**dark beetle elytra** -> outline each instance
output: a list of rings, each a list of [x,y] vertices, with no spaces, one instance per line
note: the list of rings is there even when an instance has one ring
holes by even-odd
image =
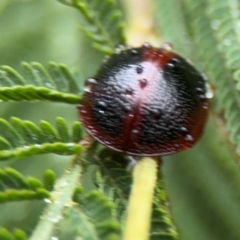
[[[171,154],[192,147],[201,136],[206,121],[208,110],[208,100],[206,97],[206,84],[202,75],[190,64],[183,58],[175,53],[163,48],[153,48],[149,44],[145,44],[141,47],[122,50],[120,53],[112,55],[101,67],[95,76],[86,80],[85,85],[85,92],[83,96],[81,104],[78,108],[81,121],[87,132],[95,139],[106,146],[117,151],[132,155],[147,156],[151,156]]]

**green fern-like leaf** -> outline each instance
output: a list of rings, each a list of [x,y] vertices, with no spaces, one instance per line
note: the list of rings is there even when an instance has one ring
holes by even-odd
[[[150,239],[152,240],[159,239],[174,240],[178,239],[178,235],[168,210],[168,205],[166,193],[164,189],[164,184],[162,180],[162,175],[161,177],[159,173],[157,185],[155,187],[155,193],[153,203],[152,213],[151,226],[151,234]]]
[[[65,4],[73,7],[77,9],[82,15],[84,19],[81,24],[80,28],[85,34],[88,37],[93,41],[93,47],[102,52],[106,54],[111,55],[114,51],[115,47],[120,44],[125,44],[125,37],[123,32],[124,26],[122,19],[122,15],[120,11],[116,9],[115,4],[115,0],[102,0],[104,1],[92,0],[87,1],[85,0],[58,0]]]
[[[61,231],[55,235],[61,239],[72,239],[78,237],[82,238],[83,239],[91,239],[93,240],[98,239],[96,231],[93,224],[89,221],[87,216],[81,212],[81,210],[76,206],[71,206],[73,207],[64,209],[63,214],[64,218],[60,224],[60,227]]]
[[[94,173],[96,174],[95,179],[96,183],[98,187],[110,200],[115,202],[116,206],[116,214],[119,220],[121,220],[123,214],[126,208],[128,198],[130,193],[130,189],[132,181],[132,176],[130,172],[126,171],[125,167],[127,166],[126,158],[122,155],[108,149],[103,149],[99,155],[100,160],[97,164],[99,169]]]
[[[238,29],[239,29],[240,6],[239,1],[235,0],[231,1],[219,1],[213,0],[209,6],[208,15],[212,24],[212,28],[214,28],[214,33],[217,38],[219,46],[218,46],[224,57],[226,61],[226,67],[231,70],[232,70],[234,75],[236,70],[239,70],[240,66],[240,48],[238,47],[239,43],[240,37]]]
[[[28,156],[32,156],[37,154],[50,153],[54,153],[64,155],[71,155],[75,153],[79,153],[81,150],[81,146],[79,145],[79,141],[81,137],[81,128],[79,122],[74,122],[71,129],[79,134],[77,137],[74,133],[71,134],[68,132],[65,120],[61,118],[56,119],[57,132],[47,121],[41,121],[38,127],[33,123],[29,121],[25,121],[12,117],[9,123],[5,119],[0,119],[0,160],[6,160],[12,158],[19,158]]]
[[[218,41],[215,33],[212,28],[217,27],[213,24],[218,24],[212,19],[210,19],[208,14],[206,13],[206,16],[203,21],[202,15],[190,14],[188,16],[188,21],[192,22],[189,27],[193,33],[193,39],[198,46],[202,45],[201,46],[201,50],[199,53],[205,67],[209,79],[213,84],[217,86],[215,94],[218,108],[224,111],[224,116],[226,120],[227,126],[230,132],[230,138],[233,143],[237,145],[237,151],[240,155],[240,148],[238,139],[240,132],[240,96],[233,80],[232,70],[226,66],[224,56],[217,47],[211,47],[214,46],[218,46]],[[193,8],[198,10],[202,12],[207,12],[207,4],[197,2],[191,5],[190,13]],[[186,7],[188,5],[187,0],[185,4]],[[221,6],[221,4],[217,3]]]
[[[50,196],[49,192],[46,190],[41,188],[39,189],[34,190],[36,191],[26,190],[7,190],[4,192],[0,192],[0,203],[4,203],[12,201],[28,200],[32,200],[49,198]]]
[[[127,163],[126,158],[121,154],[119,154],[111,150],[104,148],[99,155],[100,161],[97,163],[100,168],[100,170],[104,176],[108,177],[109,179],[115,187],[115,189],[119,190],[121,196],[126,199],[128,198],[130,191],[130,187],[132,180],[132,176],[130,172],[126,171]]]
[[[240,146],[239,142],[240,128],[240,96],[239,87],[240,77],[239,73],[240,63],[240,50],[239,43],[240,37],[239,32],[239,28],[240,6],[239,2],[234,0],[235,1],[214,1],[209,5],[208,16],[211,23],[215,31],[213,31],[215,37],[218,44],[218,48],[219,52],[224,60],[225,66],[224,64],[225,69],[224,70],[228,72],[228,79],[224,79],[220,85],[221,94],[222,94],[221,100],[225,110],[225,114],[224,115],[227,121],[227,125],[231,132],[230,138],[233,143],[237,144],[237,151],[240,156]],[[235,86],[234,80],[237,82]]]
[[[236,1],[201,1],[183,0],[176,5],[184,13],[172,14],[171,24],[168,24],[168,29],[162,26],[163,35],[169,36],[170,41],[177,46],[179,41],[186,42],[180,49],[184,55],[193,57],[197,65],[204,67],[204,71],[215,88],[215,97],[214,105],[217,111],[223,111],[225,120],[230,133],[230,140],[237,145],[237,153],[240,154],[240,146],[239,142],[240,128],[240,96],[238,87],[239,67],[240,62],[238,53],[240,48],[238,47],[239,35],[237,29],[239,9],[239,3]],[[159,22],[165,22],[171,12],[170,5],[174,3],[170,0],[169,5],[160,0],[160,6],[164,5],[166,14],[163,12],[159,16]],[[186,34],[179,35],[180,39],[168,34],[171,31],[176,33],[179,26],[182,30],[180,31]],[[180,17],[184,21],[179,21]]]
[[[38,179],[31,177],[26,178],[22,174],[15,170],[11,168],[8,168],[0,170],[0,203],[2,203],[12,201],[18,201],[36,199],[41,199],[48,198],[50,197],[50,193],[48,191]],[[48,175],[53,174],[52,170],[51,173],[48,170]]]
[[[18,229],[14,229],[13,232],[11,232],[4,228],[0,228],[0,239],[3,240],[23,240],[27,239],[26,236],[26,235],[22,230]]]
[[[46,170],[44,174],[44,178],[43,180],[44,186],[47,190],[52,191],[53,189],[54,184],[55,180],[55,174],[52,170],[48,169],[49,170]]]
[[[76,225],[77,230],[77,236],[81,237],[84,239],[115,239],[119,239],[120,235],[120,227],[114,216],[115,211],[113,202],[112,202],[101,193],[96,191],[93,191],[86,195],[79,194],[79,189],[76,197],[76,192],[73,200],[76,201],[80,206],[76,206],[74,210],[73,208],[67,210],[67,219],[71,219],[73,221],[71,225]]]
[[[126,158],[122,155],[108,149],[103,149],[99,156],[100,160],[98,164],[101,174],[101,178],[96,178],[98,187],[111,201],[115,202],[116,210],[116,214],[117,218],[121,221],[124,216],[124,209],[126,209],[127,201],[129,197],[131,184],[132,182],[132,177],[131,173],[126,170],[127,164]],[[167,209],[167,202],[166,195],[161,178],[160,174],[158,175],[159,180],[155,188],[155,193],[152,211],[150,238],[151,240],[158,239],[166,239],[177,240],[177,234],[169,213]]]
[[[81,81],[79,77],[72,75],[65,65],[53,63],[53,62],[49,64],[48,69],[44,68],[40,63],[35,62],[30,64],[28,63],[22,63],[23,71],[23,75],[19,73],[12,68],[8,66],[0,66],[0,99],[3,101],[11,101],[9,100],[18,101],[27,101],[46,100],[76,104],[80,102],[80,93],[79,84]]]
[[[239,232],[235,225],[238,221],[239,215],[234,213],[239,212],[239,205],[235,204],[239,198],[239,172],[234,163],[227,161],[232,158],[236,147],[232,145],[228,153],[227,145],[220,147],[227,131],[231,133],[231,138],[233,143],[239,144],[239,121],[240,117],[239,112],[239,93],[234,77],[235,70],[231,69],[227,60],[230,55],[229,49],[237,54],[238,44],[229,46],[228,35],[232,41],[235,37],[231,27],[237,26],[233,16],[238,16],[239,5],[232,11],[230,5],[236,3],[236,1],[205,1],[183,0],[179,1],[169,0],[172,3],[166,4],[165,12],[159,13],[159,19],[164,18],[169,19],[169,15],[173,16],[168,23],[168,32],[175,30],[178,31],[178,25],[180,25],[179,30],[186,34],[181,36],[188,39],[179,39],[169,36],[169,40],[178,47],[178,42],[186,42],[182,47],[182,51],[187,57],[189,52],[197,67],[202,71],[207,74],[209,80],[214,86],[215,92],[215,96],[212,102],[212,106],[215,117],[211,127],[206,129],[206,138],[194,149],[178,155],[169,157],[166,161],[165,169],[166,173],[165,177],[172,203],[176,223],[183,238],[190,239],[239,239]],[[185,217],[183,213],[189,209],[193,209],[193,213]],[[179,10],[178,15],[173,13],[173,3]],[[164,4],[165,0],[161,0],[156,3]],[[218,126],[220,116],[223,120]],[[195,232],[200,232],[199,236],[195,236]],[[225,205],[229,205],[228,209],[224,208]],[[223,197],[218,197],[220,192]],[[204,218],[208,219],[208,222],[204,221]],[[164,26],[162,34],[164,37]],[[231,60],[235,59],[232,55]],[[179,20],[179,15],[182,20]],[[223,135],[219,134],[220,131]]]

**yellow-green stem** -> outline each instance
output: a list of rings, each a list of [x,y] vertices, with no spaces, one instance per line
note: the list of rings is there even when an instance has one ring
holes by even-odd
[[[154,158],[145,157],[138,161],[134,168],[133,173],[133,182],[128,206],[127,211],[127,217],[124,232],[123,240],[147,240],[149,236],[150,222],[151,218],[152,204],[154,189],[157,177],[157,162]]]
[[[150,43],[155,45],[159,45],[159,40],[156,35],[154,28],[153,17],[152,18],[153,14],[151,3],[147,0],[140,0],[142,1],[136,0],[125,0],[124,3],[126,8],[127,16],[127,25],[126,32],[127,36],[128,44],[132,46],[137,47],[141,45],[145,42],[150,42]]]

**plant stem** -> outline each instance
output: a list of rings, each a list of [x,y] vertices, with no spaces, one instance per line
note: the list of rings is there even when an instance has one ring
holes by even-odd
[[[47,199],[48,205],[40,219],[41,219],[29,240],[46,240],[51,239],[53,233],[55,228],[58,223],[62,218],[62,211],[66,205],[71,203],[72,196],[77,185],[78,184],[83,170],[81,166],[78,162],[82,155],[75,155],[73,158],[72,165],[55,184],[54,190],[51,195],[53,200],[52,201]]]
[[[126,32],[128,43],[128,44],[132,46],[137,47],[141,45],[145,42],[149,42],[152,44],[159,45],[159,40],[156,35],[154,28],[154,23],[152,18],[153,14],[151,3],[147,0],[140,0],[142,1],[136,0],[125,0],[124,3],[126,7],[127,15],[127,22],[126,26],[127,26]]]
[[[123,240],[147,240],[149,235],[150,223],[151,216],[153,195],[157,177],[157,162],[154,158],[145,157],[138,161],[133,171],[133,182],[127,212],[127,216],[126,223]]]

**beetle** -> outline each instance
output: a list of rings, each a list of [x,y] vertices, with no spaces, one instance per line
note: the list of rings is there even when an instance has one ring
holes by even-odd
[[[168,48],[157,48],[153,47],[149,44],[145,43],[141,47],[124,49],[112,55],[100,68],[93,78],[88,78],[85,82],[85,92],[83,95],[81,104],[78,107],[78,113],[82,124],[90,135],[105,146],[117,151],[130,155],[143,156],[159,156],[171,154],[187,149],[193,146],[201,136],[205,125],[208,113],[208,104],[206,82],[205,78],[186,60],[182,57]]]

